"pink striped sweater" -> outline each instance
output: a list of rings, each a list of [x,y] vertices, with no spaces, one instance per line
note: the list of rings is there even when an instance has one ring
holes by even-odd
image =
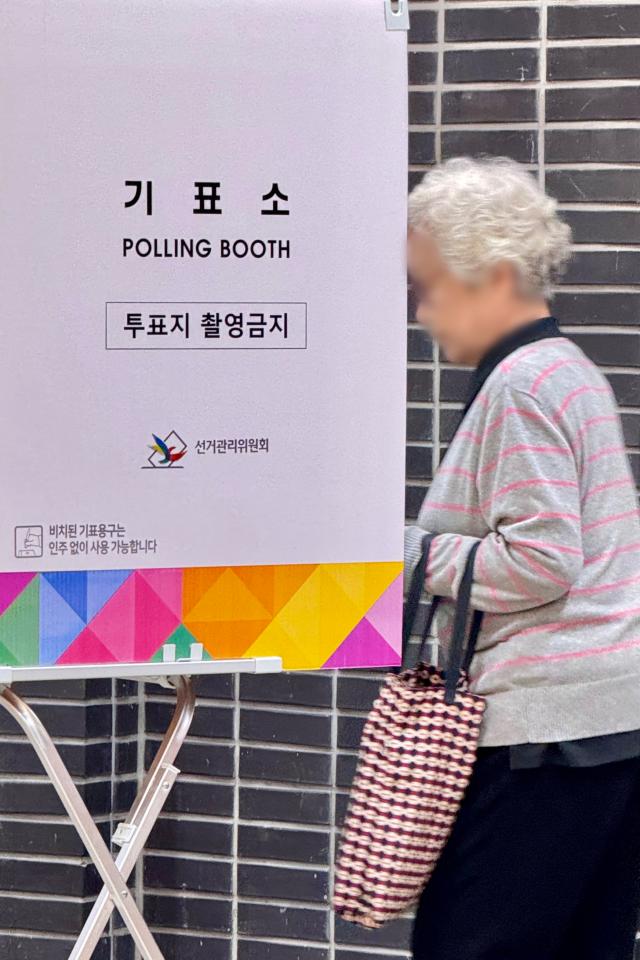
[[[617,406],[609,382],[573,341],[553,336],[515,349],[488,376],[455,436],[423,502],[416,526],[437,534],[431,544],[426,582],[428,592],[445,597],[436,615],[436,633],[445,649],[450,634],[453,608],[468,549],[477,538],[483,539],[476,558],[472,605],[485,611],[471,672],[471,688],[488,699],[480,740],[482,745],[574,739],[640,728],[640,520],[636,488],[625,449]]]

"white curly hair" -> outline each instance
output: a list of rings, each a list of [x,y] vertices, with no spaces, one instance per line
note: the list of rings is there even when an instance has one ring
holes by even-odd
[[[556,200],[546,194],[533,177],[522,165],[506,156],[452,157],[428,172],[409,194],[408,221],[410,228],[429,233],[450,269],[463,280],[472,282],[481,278],[491,266],[501,261],[510,261],[516,269],[524,295],[550,297],[554,284],[562,274],[571,254],[571,228],[558,216]]]

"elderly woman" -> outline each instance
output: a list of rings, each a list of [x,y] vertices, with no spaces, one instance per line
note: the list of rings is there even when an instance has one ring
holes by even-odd
[[[445,648],[467,553],[478,540],[470,604],[484,615],[469,673],[471,690],[487,698],[477,761],[454,829],[419,903],[413,930],[413,956],[424,960],[632,960],[640,898],[640,526],[636,488],[627,457],[617,408],[609,382],[576,344],[562,334],[549,308],[550,289],[569,257],[570,230],[529,172],[507,158],[456,158],[428,172],[409,198],[408,267],[416,301],[416,317],[436,340],[448,361],[474,367],[462,420],[422,504],[417,521],[405,530],[405,571],[407,580],[416,562],[419,542],[428,530],[427,593],[442,597],[435,620],[439,645]]]

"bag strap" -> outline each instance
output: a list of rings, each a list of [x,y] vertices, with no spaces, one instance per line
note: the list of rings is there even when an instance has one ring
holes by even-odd
[[[423,661],[425,656],[426,648],[427,643],[430,637],[432,623],[439,603],[442,598],[439,596],[433,596],[427,613],[422,635],[421,643],[418,655],[417,662]]]
[[[450,703],[454,701],[458,682],[462,671],[468,671],[473,656],[483,617],[483,611],[474,610],[469,635],[469,639],[465,648],[465,636],[473,577],[473,568],[476,554],[481,542],[480,540],[473,544],[467,555],[463,575],[458,593],[454,618],[452,640],[448,665],[445,671],[445,702]],[[401,667],[393,668],[397,673],[406,667],[406,656],[424,585],[430,545],[432,540],[436,534],[426,532],[421,542],[421,556],[413,572],[407,597],[403,622],[402,655]],[[434,594],[427,613],[418,658],[419,663],[423,658],[436,610],[442,597]]]
[[[462,665],[462,672],[468,672],[475,650],[478,635],[480,631],[483,615],[483,611],[475,609],[473,612],[468,645]]]
[[[454,617],[452,638],[448,663],[444,672],[445,682],[445,703],[450,704],[454,702],[457,687],[462,671],[467,669],[472,659],[482,620],[483,611],[475,610],[472,621],[468,642],[465,650],[465,639],[467,619],[469,611],[475,556],[481,542],[479,539],[472,546],[468,553],[462,578],[458,592]]]
[[[400,669],[404,668],[411,635],[419,608],[419,603],[424,585],[430,545],[435,534],[426,531],[421,541],[421,554],[412,574],[404,610],[402,629],[402,652],[401,661],[402,665]],[[430,628],[430,619],[428,625]]]

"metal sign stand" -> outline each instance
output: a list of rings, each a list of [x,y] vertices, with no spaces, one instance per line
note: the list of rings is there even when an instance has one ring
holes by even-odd
[[[114,908],[118,910],[144,960],[163,960],[163,956],[127,886],[127,881],[179,773],[174,761],[189,731],[195,708],[195,698],[191,681],[192,675],[235,672],[268,673],[282,671],[282,661],[278,656],[248,659],[201,661],[179,661],[162,663],[45,667],[0,667],[0,703],[21,726],[43,765],[49,779],[61,800],[104,884],[68,960],[90,960]],[[121,849],[114,860],[57,749],[42,723],[30,706],[11,689],[11,684],[20,680],[69,679],[87,679],[92,677],[114,677],[161,684],[177,690],[176,706],[168,728],[125,821],[120,823],[111,841]]]

